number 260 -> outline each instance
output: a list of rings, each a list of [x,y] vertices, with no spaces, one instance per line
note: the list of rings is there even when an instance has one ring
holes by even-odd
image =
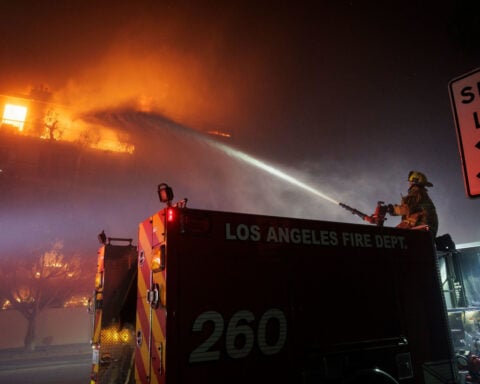
[[[228,356],[235,359],[247,357],[253,348],[255,337],[255,331],[250,324],[255,320],[255,316],[251,311],[245,310],[239,310],[233,314],[228,322],[225,334],[225,342],[226,352]],[[285,315],[280,309],[273,308],[268,310],[260,317],[257,330],[256,329],[257,342],[260,352],[266,355],[272,355],[280,352],[286,342],[287,332],[287,323]],[[212,349],[215,343],[222,337],[225,325],[224,319],[220,313],[215,311],[207,311],[200,314],[195,320],[193,324],[192,331],[197,332],[202,331],[206,323],[213,322],[213,330],[206,340],[191,352],[189,359],[191,363],[220,360],[220,351]],[[274,344],[267,344],[267,325],[270,320],[275,320],[278,324],[278,332]],[[244,342],[237,346],[236,341],[237,337],[242,337]]]

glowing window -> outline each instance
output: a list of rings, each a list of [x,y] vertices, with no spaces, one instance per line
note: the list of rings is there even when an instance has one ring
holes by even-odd
[[[7,124],[12,125],[16,127],[21,131],[23,130],[26,117],[27,113],[27,107],[23,106],[16,105],[10,104],[6,104],[3,115],[2,124]]]

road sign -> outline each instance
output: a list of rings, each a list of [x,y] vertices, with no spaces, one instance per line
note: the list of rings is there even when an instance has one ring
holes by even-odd
[[[466,191],[469,197],[480,197],[480,68],[477,69],[451,80],[449,84],[450,96],[456,128],[460,154],[462,162]]]

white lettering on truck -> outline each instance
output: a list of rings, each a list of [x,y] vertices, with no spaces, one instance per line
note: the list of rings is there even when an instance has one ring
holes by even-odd
[[[286,317],[282,310],[275,308],[271,308],[264,312],[255,326],[255,316],[250,310],[240,310],[234,313],[226,325],[221,313],[214,311],[206,311],[197,316],[192,327],[192,332],[201,332],[208,323],[213,323],[213,329],[207,338],[190,353],[189,362],[194,363],[219,360],[221,356],[221,351],[212,347],[224,336],[223,342],[227,356],[234,359],[245,358],[249,356],[253,349],[255,341],[262,355],[273,355],[279,353],[283,348],[286,342],[287,334],[287,322]],[[273,341],[271,337],[268,341],[267,339],[267,325],[269,328],[269,334],[273,326],[276,333]],[[243,343],[237,343],[238,338],[242,339]],[[224,334],[225,324],[227,329]]]
[[[260,229],[258,225],[254,225],[248,226],[244,224],[240,224],[233,228],[232,229],[230,223],[226,223],[226,240],[240,240],[244,241],[248,240],[253,241],[260,241]]]
[[[272,226],[267,229],[266,242],[283,243],[291,243],[296,244],[333,246],[338,245],[338,241],[335,231],[317,230],[305,228],[274,227]]]
[[[336,232],[324,230],[317,230],[305,228],[295,228],[270,226],[265,230],[265,238],[262,240],[261,229],[258,225],[235,224],[227,223],[225,225],[225,238],[228,240],[251,241],[256,241],[265,240],[266,242],[281,243],[303,244],[308,245],[313,245],[334,246],[338,245],[338,240]]]
[[[404,250],[408,249],[407,243],[405,237],[401,236],[384,234],[377,234],[373,235],[367,232],[342,232],[338,233],[330,230],[323,230],[308,228],[297,228],[270,226],[262,228],[258,225],[237,224],[225,223],[225,237],[227,240],[246,241],[264,241],[272,243],[287,243],[305,245],[338,246],[353,248],[366,248],[397,249]]]

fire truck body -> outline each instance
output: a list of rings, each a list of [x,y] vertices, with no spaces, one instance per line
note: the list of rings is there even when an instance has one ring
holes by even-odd
[[[136,311],[134,373],[124,376],[138,383],[159,383],[163,384],[272,382],[280,384],[339,383],[438,383],[454,382],[456,375],[444,301],[441,292],[435,250],[429,233],[381,227],[168,207],[139,224],[136,308],[122,308],[118,317]],[[98,360],[102,362],[102,347],[100,343]]]
[[[89,308],[93,315],[92,338],[91,342],[93,351],[91,383],[126,383],[128,377],[132,375],[130,368],[135,346],[135,340],[133,335],[135,320],[135,311],[137,280],[137,252],[136,247],[132,245],[130,239],[115,239],[109,238],[97,253],[97,268],[93,306]]]

